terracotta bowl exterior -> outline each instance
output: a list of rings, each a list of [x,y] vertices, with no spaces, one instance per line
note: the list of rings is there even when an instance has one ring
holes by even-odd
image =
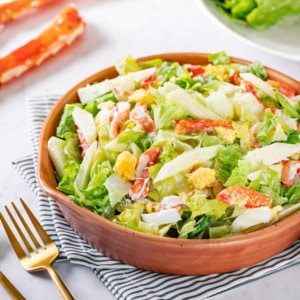
[[[115,77],[117,73],[114,67],[109,67],[87,78],[75,86],[59,99],[45,121],[40,138],[38,168],[38,177],[40,185],[44,192],[57,201],[63,215],[72,228],[95,249],[114,260],[146,270],[162,273],[184,275],[199,275],[229,272],[255,264],[269,258],[285,249],[300,237],[300,211],[269,227],[258,231],[234,237],[208,240],[192,240],[161,237],[139,232],[116,224],[72,202],[67,196],[56,189],[57,184],[54,174],[54,170],[47,149],[47,140],[54,135],[65,105],[69,103],[78,102],[77,89],[89,83]],[[208,64],[207,54],[193,53],[170,53],[168,54],[160,54],[144,57],[138,60],[145,60],[157,57],[167,60],[181,63]],[[270,79],[278,80],[291,86],[300,94],[300,83],[293,79],[281,73],[266,67]],[[234,62],[249,64],[252,63],[242,59],[232,58]]]

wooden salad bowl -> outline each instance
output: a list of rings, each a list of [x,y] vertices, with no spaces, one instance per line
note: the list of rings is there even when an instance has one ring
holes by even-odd
[[[74,203],[64,194],[56,189],[57,185],[54,173],[54,169],[47,148],[47,143],[50,137],[54,135],[65,105],[69,103],[79,102],[77,90],[89,83],[115,77],[117,73],[114,67],[109,67],[92,75],[75,86],[57,101],[44,123],[40,137],[38,168],[38,177],[41,188],[49,196],[55,199],[64,217],[77,234],[85,240],[93,247],[104,255],[114,260],[142,269],[160,273],[184,275],[199,275],[228,272],[250,266],[267,259],[284,250],[300,237],[300,211],[295,213],[275,224],[257,231],[233,237],[205,240],[178,239],[166,237],[161,237],[133,230],[114,223]],[[208,64],[208,54],[194,53],[170,53],[168,54],[160,54],[139,58],[140,61],[157,57],[170,61],[177,61],[181,63]],[[266,67],[269,78],[285,83],[293,87],[300,95],[300,83],[293,79],[277,71]],[[250,65],[251,62],[233,57],[231,61]]]

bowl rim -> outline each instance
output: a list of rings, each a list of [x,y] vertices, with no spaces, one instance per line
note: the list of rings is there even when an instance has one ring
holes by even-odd
[[[279,231],[284,232],[291,223],[300,223],[300,211],[296,211],[284,219],[267,227],[258,230],[253,232],[245,233],[239,235],[214,239],[182,239],[158,236],[138,231],[115,223],[101,216],[94,213],[88,209],[75,204],[69,197],[56,189],[47,181],[46,174],[47,166],[52,165],[47,151],[46,142],[49,132],[49,122],[55,117],[57,118],[66,103],[78,102],[77,90],[81,87],[93,82],[99,77],[104,77],[108,79],[116,76],[117,72],[114,66],[110,66],[94,73],[81,81],[75,85],[59,98],[50,111],[43,124],[40,136],[40,140],[38,148],[38,181],[41,188],[45,194],[62,204],[82,215],[88,216],[91,220],[101,224],[105,227],[110,227],[111,230],[122,233],[128,236],[134,235],[136,239],[147,240],[151,240],[152,242],[161,243],[162,241],[170,246],[179,247],[185,246],[206,247],[213,247],[230,244],[234,245],[238,242],[246,245],[253,240],[264,240],[266,236],[277,235]],[[137,58],[138,61],[143,61],[155,58],[161,58],[168,61],[178,61],[178,56],[183,57],[189,57],[189,60],[181,59],[182,63],[190,63],[185,61],[197,60],[201,58],[205,60],[210,53],[186,52],[172,52],[170,53],[163,53],[144,56]],[[300,82],[286,75],[267,66],[264,66],[268,74],[268,77],[278,77],[283,76],[286,82],[295,88],[300,95]],[[246,64],[250,64],[253,62],[248,60],[229,56],[232,62]],[[77,101],[67,101],[77,97]],[[46,166],[45,163],[45,158],[42,154],[46,155]],[[53,178],[55,180],[54,171]]]

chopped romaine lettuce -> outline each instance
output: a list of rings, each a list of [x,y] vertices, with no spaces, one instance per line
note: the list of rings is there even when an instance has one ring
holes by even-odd
[[[255,29],[259,31],[263,31],[275,24],[285,16],[300,14],[300,6],[299,2],[291,0],[281,1],[283,0],[233,0],[207,0],[215,2],[224,14],[230,19],[236,22],[244,24],[250,26]]]
[[[80,105],[76,104],[67,104],[64,109],[60,122],[56,130],[56,136],[60,138],[65,139],[72,133],[74,134],[76,131],[76,129],[74,121],[72,115],[74,108],[79,106],[80,108]]]
[[[300,163],[299,102],[295,96],[289,97],[280,93],[281,83],[267,80],[267,74],[261,63],[257,62],[247,65],[232,62],[227,54],[222,51],[208,56],[208,65],[180,64],[176,62],[164,61],[159,58],[141,62],[129,55],[116,64],[120,76],[80,88],[78,94],[81,103],[66,105],[54,137],[49,140],[49,150],[58,183],[57,189],[69,196],[72,201],[116,223],[138,231],[161,236],[199,239],[228,237],[261,228],[278,221],[299,209],[300,190],[298,168]],[[233,13],[237,16],[245,15],[252,5],[250,0],[246,4],[234,6]],[[237,1],[225,1],[228,9]]]
[[[231,62],[229,57],[228,56],[225,51],[221,51],[216,53],[208,55],[208,60],[212,63],[216,65],[222,64],[223,65],[229,64]]]
[[[230,176],[223,185],[226,187],[234,185],[247,185],[248,183],[248,179],[247,179],[251,169],[251,163],[247,161],[241,160],[239,160],[238,163],[237,167],[235,167],[232,171]]]
[[[215,161],[216,177],[220,180],[225,184],[226,182],[230,177],[232,172],[238,165],[239,160],[241,159],[244,153],[242,149],[237,145],[230,145],[227,147],[222,147],[218,150]]]

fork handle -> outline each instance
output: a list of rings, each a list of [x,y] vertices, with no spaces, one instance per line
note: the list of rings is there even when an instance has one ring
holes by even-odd
[[[63,298],[63,299],[68,300],[74,300],[74,299],[70,292],[65,285],[59,276],[51,266],[46,266],[46,270],[47,270],[51,278],[55,284],[58,289],[60,293]]]

